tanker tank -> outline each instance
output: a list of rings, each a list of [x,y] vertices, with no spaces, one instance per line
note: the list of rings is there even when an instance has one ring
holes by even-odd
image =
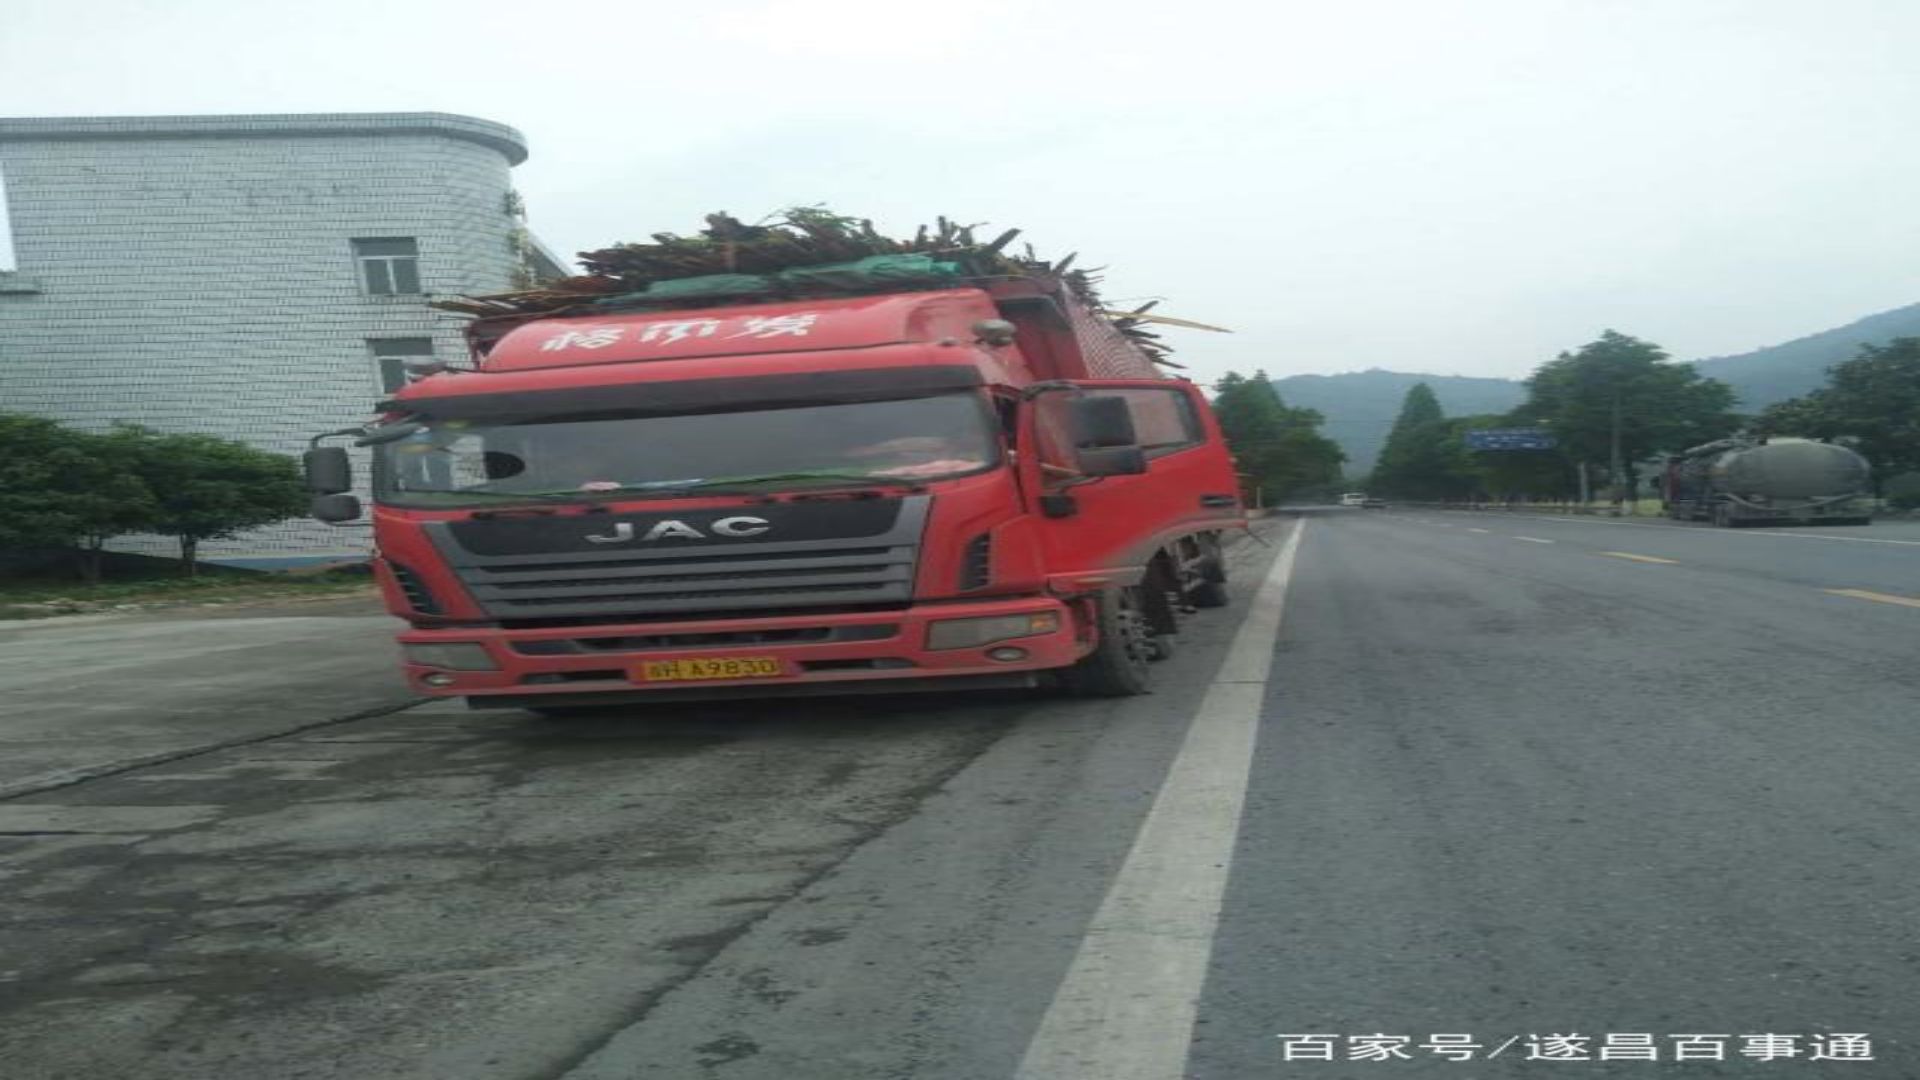
[[[1667,515],[1679,520],[1706,520],[1728,528],[1753,523],[1820,523],[1846,525],[1870,523],[1873,509],[1869,462],[1846,446],[1806,439],[1777,437],[1766,439],[1729,439],[1694,447],[1670,459],[1666,480]]]

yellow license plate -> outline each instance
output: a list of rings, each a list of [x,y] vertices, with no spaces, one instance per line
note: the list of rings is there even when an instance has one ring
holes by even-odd
[[[651,682],[711,680],[777,677],[785,673],[779,659],[768,657],[697,657],[643,663],[639,672],[641,680]]]

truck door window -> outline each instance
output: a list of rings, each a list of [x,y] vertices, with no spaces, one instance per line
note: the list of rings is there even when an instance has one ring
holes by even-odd
[[[1127,401],[1141,446],[1149,460],[1202,444],[1206,439],[1189,394],[1179,389],[1126,388],[1096,391],[1100,396],[1117,396]]]
[[[1033,399],[1035,444],[1030,450],[1036,455],[1043,486],[1049,489],[1065,487],[1082,478],[1075,456],[1069,407],[1074,395],[1064,392],[1048,392]]]

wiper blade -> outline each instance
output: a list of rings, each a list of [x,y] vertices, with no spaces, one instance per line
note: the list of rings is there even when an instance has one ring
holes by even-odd
[[[678,492],[727,490],[741,486],[765,483],[819,480],[841,485],[850,484],[879,487],[902,487],[915,491],[924,490],[925,484],[914,479],[853,473],[819,472],[795,472],[737,477],[719,478],[686,485],[673,489]]]
[[[409,496],[445,496],[464,500],[474,498],[510,499],[520,501],[572,502],[577,501],[566,493],[550,492],[513,492],[476,489],[464,490],[434,489],[409,489],[399,491],[394,494]],[[592,495],[584,492],[579,494]]]

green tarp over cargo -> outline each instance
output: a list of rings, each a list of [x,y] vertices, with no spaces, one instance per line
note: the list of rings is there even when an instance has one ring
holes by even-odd
[[[791,268],[775,275],[782,285],[796,292],[823,290],[859,292],[884,290],[908,286],[922,287],[958,284],[963,274],[958,263],[939,261],[919,253],[895,255],[874,255],[850,262]]]
[[[594,301],[596,307],[612,309],[697,300],[710,300],[753,297],[771,294],[776,290],[773,278],[764,275],[724,274],[692,277],[654,282],[642,291],[626,293]]]
[[[963,281],[962,269],[958,263],[940,261],[921,254],[874,255],[854,261],[794,268],[767,275],[737,274],[708,275],[657,281],[640,291],[624,293],[594,301],[596,307],[613,310],[687,301],[736,299],[762,296],[832,292],[863,293],[956,285]]]

